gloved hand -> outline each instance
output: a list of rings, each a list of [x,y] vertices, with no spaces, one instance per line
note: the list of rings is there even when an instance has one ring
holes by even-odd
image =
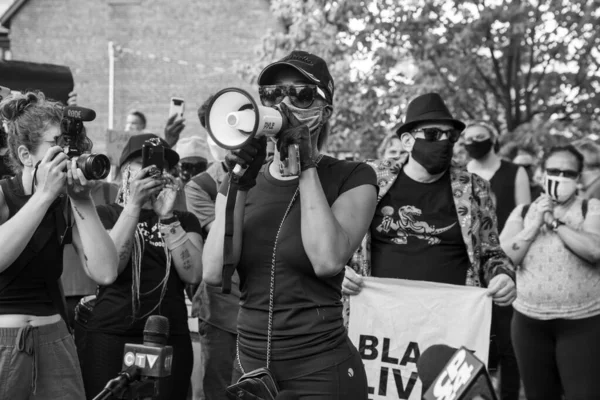
[[[267,138],[263,136],[259,138],[253,138],[242,148],[229,152],[225,158],[225,162],[230,173],[230,182],[238,186],[238,190],[243,191],[247,191],[256,185],[256,179],[266,158]],[[247,168],[243,175],[239,176],[233,172],[237,163],[243,168]]]
[[[301,171],[305,171],[306,169],[316,167],[315,154],[312,141],[313,140],[308,126],[302,124],[287,107],[285,103],[280,103],[279,108],[285,120],[284,123],[287,128],[280,132],[276,145],[279,152],[281,161],[285,161],[287,158],[288,146],[295,144],[299,145],[300,157],[300,167]]]

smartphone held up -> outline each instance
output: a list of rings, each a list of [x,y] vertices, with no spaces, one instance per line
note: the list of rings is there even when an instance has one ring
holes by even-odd
[[[170,119],[173,115],[177,115],[175,120],[182,119],[183,119],[183,115],[185,110],[185,103],[184,99],[176,97],[172,97],[170,100],[170,104],[169,117]]]

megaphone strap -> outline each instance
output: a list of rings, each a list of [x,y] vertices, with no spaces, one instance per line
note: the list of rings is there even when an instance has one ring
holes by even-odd
[[[238,189],[238,185],[232,185],[230,181],[227,198],[225,212],[225,230],[223,254],[223,262],[224,262],[222,274],[222,293],[227,294],[231,293],[231,282],[233,274],[235,271],[235,267],[233,259],[233,253],[234,215],[235,206]]]

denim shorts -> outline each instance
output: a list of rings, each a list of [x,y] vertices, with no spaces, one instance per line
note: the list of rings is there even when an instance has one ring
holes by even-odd
[[[66,323],[62,319],[56,323],[35,327],[29,325],[19,328],[0,328],[0,399],[15,399],[48,400],[52,399],[77,400],[85,399],[85,395],[81,373],[74,341],[67,328]]]

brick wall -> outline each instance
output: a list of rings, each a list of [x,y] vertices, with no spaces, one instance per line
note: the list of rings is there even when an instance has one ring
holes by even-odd
[[[205,135],[198,121],[196,111],[208,95],[228,86],[238,86],[251,89],[235,72],[235,64],[252,58],[264,35],[271,29],[276,30],[281,28],[269,11],[269,2],[264,0],[62,0],[29,0],[12,19],[10,33],[12,56],[14,60],[54,63],[69,66],[73,72],[79,104],[97,110],[97,120],[86,125],[90,136],[95,142],[95,151],[103,151],[105,130],[108,125],[108,42],[113,41],[115,45],[135,51],[117,51],[115,63],[114,129],[123,129],[128,111],[137,109],[145,113],[148,119],[148,129],[161,135],[168,113],[170,96],[183,97],[186,101],[186,127],[182,136]],[[178,64],[178,60],[187,61],[187,65]],[[170,62],[163,61],[164,57],[170,58]]]

